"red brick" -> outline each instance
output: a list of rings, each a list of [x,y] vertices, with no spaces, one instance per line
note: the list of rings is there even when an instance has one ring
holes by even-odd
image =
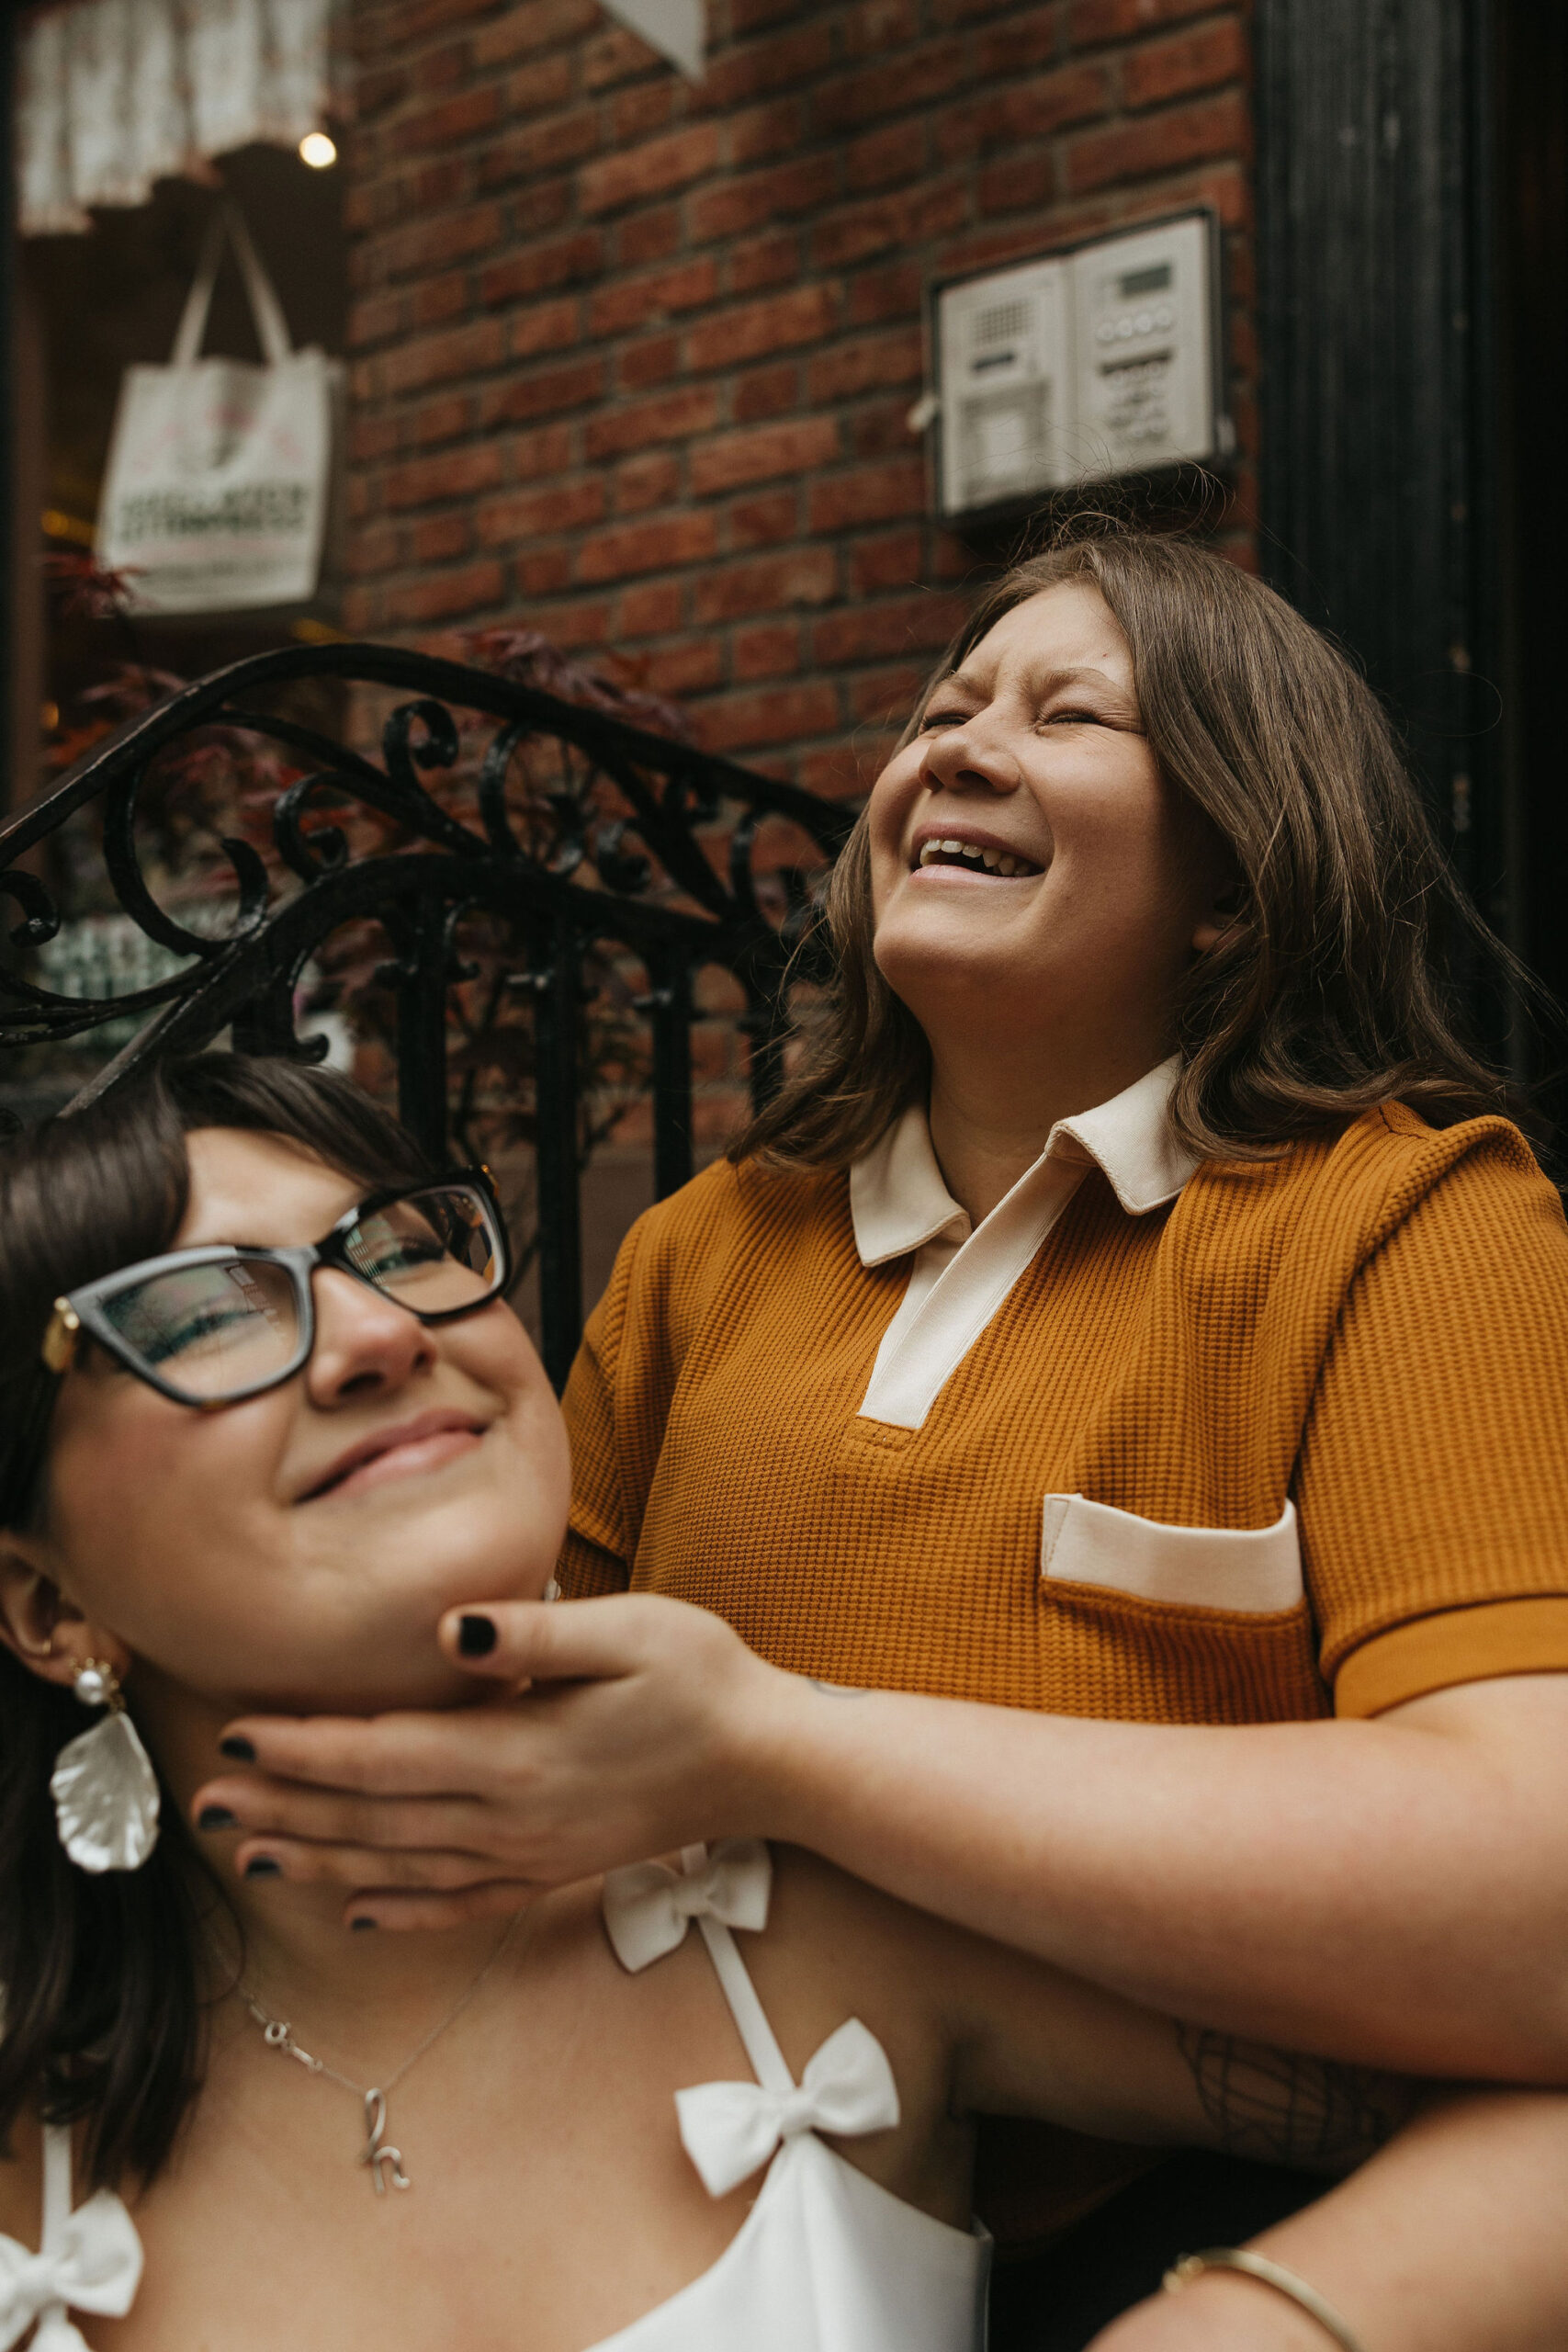
[[[766,623],[735,631],[732,646],[734,677],[745,681],[795,674],[800,666],[800,631],[795,624]]]
[[[807,136],[804,104],[799,98],[774,101],[730,117],[728,124],[728,155],[732,170],[800,150]],[[834,176],[831,157],[821,156],[824,180],[829,184]]]
[[[911,586],[921,577],[922,535],[919,527],[892,531],[857,542],[851,552],[850,581],[852,592],[862,595],[879,589]]]
[[[387,391],[394,393],[420,389],[427,385],[472,375],[495,368],[503,356],[503,334],[499,322],[482,320],[445,334],[412,338],[387,355],[381,363]]]
[[[728,534],[730,548],[739,550],[777,546],[796,537],[800,522],[800,493],[793,488],[735,503],[728,509]]]
[[[844,268],[894,247],[916,243],[948,233],[969,218],[969,191],[964,180],[952,176],[944,182],[926,184],[837,212],[821,222],[813,232],[812,253],[815,265],[823,269]]]
[[[846,741],[806,754],[797,764],[797,780],[805,788],[830,800],[860,797],[870,790],[897,744],[897,735],[891,729],[878,741],[862,727]]]
[[[486,148],[479,161],[479,183],[489,189],[570,167],[595,153],[603,144],[602,127],[597,108],[585,107],[523,125]]]
[[[633,345],[620,349],[615,361],[618,388],[627,391],[646,390],[656,385],[668,383],[679,373],[679,339],[674,334],[648,337]]]
[[[680,246],[682,232],[679,205],[673,204],[646,209],[625,218],[615,231],[617,258],[622,267],[634,267],[670,257]]]
[[[675,511],[657,518],[611,528],[584,540],[578,552],[576,576],[580,583],[590,584],[615,581],[704,560],[716,552],[717,541],[716,523],[712,514]]]
[[[504,85],[502,112],[508,118],[539,114],[568,103],[575,86],[574,60],[569,53],[558,53],[547,58],[533,60],[526,68],[509,76]]]
[[[978,80],[1005,82],[1030,69],[1056,62],[1062,50],[1058,13],[1053,7],[1038,6],[1009,16],[1002,24],[985,27],[976,38],[974,64]]]
[[[681,474],[680,461],[673,454],[664,451],[652,451],[626,460],[615,469],[615,505],[618,514],[645,513],[651,509],[674,503],[679,495]]]
[[[491,560],[473,563],[458,571],[437,571],[425,578],[399,582],[388,589],[385,598],[386,618],[394,625],[413,625],[448,618],[500,605],[504,596],[504,577],[501,563]]]
[[[570,586],[572,576],[572,551],[569,544],[527,549],[518,556],[513,566],[518,592],[526,596],[558,596]]]
[[[384,525],[374,528],[357,527],[348,535],[344,555],[345,567],[351,577],[364,578],[384,573],[397,567],[402,534],[393,526]]]
[[[1075,64],[1028,81],[1008,83],[970,104],[947,111],[936,126],[936,143],[939,155],[950,161],[1021,143],[1032,143],[1067,125],[1093,119],[1108,111],[1110,94],[1105,70],[1099,65]]]
[[[853,455],[862,458],[906,453],[916,444],[908,425],[908,403],[902,398],[858,406],[850,419],[850,444]]]
[[[716,124],[698,121],[625,153],[612,155],[583,168],[579,182],[579,200],[582,212],[590,217],[612,211],[638,199],[684,187],[712,173],[719,160],[719,137]]]
[[[1126,39],[1144,33],[1159,24],[1211,12],[1215,0],[1071,0],[1067,36],[1075,48]]]
[[[570,484],[557,484],[486,500],[478,510],[479,541],[488,548],[498,548],[524,540],[573,531],[601,520],[605,507],[604,485],[596,475]]]
[[[392,468],[385,477],[384,494],[387,506],[395,513],[448,499],[469,496],[500,481],[502,475],[501,451],[494,442],[481,441]]]
[[[414,526],[412,533],[411,550],[413,561],[421,565],[449,561],[469,552],[472,540],[472,527],[466,514],[455,514],[424,518]]]
[[[570,461],[571,427],[558,423],[511,436],[504,446],[511,477],[518,481],[544,479],[565,472]]]
[[[691,458],[691,488],[696,496],[731,490],[781,475],[797,473],[831,462],[839,454],[839,428],[831,417],[814,417],[719,435],[695,447]]]
[[[710,387],[688,386],[671,393],[600,414],[589,420],[586,429],[586,450],[591,460],[624,454],[712,429],[718,417],[718,393]]]
[[[534,244],[498,262],[480,275],[480,300],[493,307],[534,296],[542,291],[597,277],[604,266],[604,240],[600,232],[580,230],[547,244]]]
[[[846,296],[845,324],[868,325],[897,318],[919,319],[921,312],[925,274],[919,263],[904,262],[875,269],[858,272],[850,281]]]
[[[394,418],[361,416],[350,423],[348,437],[350,461],[356,466],[371,466],[392,455],[400,444],[398,423]]]
[[[727,175],[714,187],[698,192],[688,202],[688,226],[693,242],[700,243],[733,237],[759,227],[776,217],[808,212],[821,200],[825,175],[821,159],[813,155],[747,175]]]
[[[786,414],[799,406],[800,364],[792,360],[751,369],[736,380],[732,393],[732,413],[739,424],[754,423]]]
[[[412,315],[414,326],[431,326],[446,323],[469,311],[472,307],[469,272],[450,272],[439,277],[428,278],[412,288]]]
[[[458,392],[450,394],[425,403],[413,412],[410,424],[411,439],[421,447],[461,437],[472,429],[474,419],[474,403],[469,394]]]
[[[717,684],[722,675],[723,664],[720,648],[712,639],[696,638],[676,646],[658,648],[648,656],[648,684],[656,692],[676,697],[698,692]]]
[[[965,599],[930,593],[894,601],[885,601],[832,613],[815,623],[812,633],[813,661],[819,664],[841,664],[939,648],[950,639],[967,609]]]
[[[401,117],[395,129],[399,153],[408,153],[424,150],[446,152],[467,143],[475,132],[488,128],[500,115],[500,91],[493,85],[482,85],[448,98],[412,116]]]
[[[1057,162],[1054,148],[1043,148],[1035,152],[1010,153],[1005,159],[982,167],[976,183],[977,209],[983,217],[1022,210],[1038,211],[1050,205],[1057,191]]]
[[[602,396],[604,381],[604,361],[592,358],[513,379],[490,392],[481,405],[481,415],[487,427],[502,422],[521,422],[589,405]]]
[[[925,374],[921,330],[917,326],[895,328],[881,334],[839,344],[811,359],[808,376],[808,392],[813,404],[823,404],[874,390],[920,384]]]
[[[816,96],[816,120],[820,130],[840,130],[934,100],[943,99],[964,85],[965,59],[961,42],[947,40],[915,51],[904,51],[897,59],[820,85]]]
[[[669,126],[673,115],[673,84],[671,76],[624,93],[614,101],[612,108],[612,143],[617,147],[628,145]]]
[[[842,155],[845,186],[854,192],[866,192],[900,185],[919,177],[927,164],[929,135],[924,123],[914,126],[901,123],[872,131],[849,143]]]
[[[861,523],[885,520],[924,512],[926,494],[925,468],[919,457],[908,457],[862,467],[818,481],[810,487],[808,510],[813,532],[827,532]]]
[[[797,278],[801,273],[801,247],[798,232],[778,230],[733,247],[730,254],[729,291],[734,294],[754,291]]]
[[[523,54],[542,51],[595,28],[603,20],[598,0],[526,0],[526,5],[511,6],[495,23],[476,32],[473,44],[476,65],[482,68],[507,62]]]
[[[905,47],[917,37],[920,28],[920,13],[915,0],[859,0],[859,5],[840,10],[840,29],[845,55],[855,58],[870,56],[887,57],[892,51]]]
[[[597,290],[589,302],[590,331],[596,335],[612,335],[660,321],[671,313],[710,303],[717,294],[717,264],[710,255],[647,276],[615,280]]]
[[[511,326],[511,353],[513,357],[525,358],[543,353],[570,347],[578,342],[580,331],[580,308],[577,297],[566,297],[552,301],[529,305],[513,316]]]
[[[703,738],[714,751],[729,752],[762,747],[777,749],[806,737],[836,732],[842,721],[838,691],[829,681],[816,681],[724,696],[704,704]]]
[[[593,90],[604,90],[654,71],[668,72],[668,68],[647,42],[626,28],[615,27],[602,31],[588,45],[583,57],[583,76],[586,86]]]
[[[502,228],[500,206],[489,201],[434,219],[415,221],[385,239],[379,249],[387,275],[394,279],[420,274],[494,249],[502,241]]]
[[[812,284],[756,302],[718,312],[688,333],[685,343],[686,365],[694,371],[730,367],[743,361],[820,340],[831,332],[838,306],[838,288],[834,285]]]
[[[1246,101],[1240,93],[1226,93],[1218,96],[1163,111],[1102,132],[1087,134],[1074,141],[1067,155],[1067,185],[1075,193],[1173,169],[1199,159],[1249,152],[1250,128]]]
[[[405,301],[402,296],[384,293],[351,305],[345,325],[345,343],[350,351],[358,351],[389,340],[400,332],[404,323]]]
[[[851,706],[853,718],[886,729],[901,729],[922,692],[930,666],[900,665],[859,675],[850,684]]]
[[[1244,29],[1235,17],[1226,17],[1161,42],[1145,44],[1129,51],[1122,66],[1122,86],[1125,102],[1130,107],[1140,107],[1244,77],[1248,66]]]
[[[837,563],[831,548],[806,545],[762,560],[730,563],[697,581],[694,600],[694,617],[699,622],[725,621],[796,607],[825,605],[837,594]]]
[[[771,40],[761,40],[715,55],[696,95],[698,103],[722,112],[795,84],[818,81],[832,63],[834,28],[826,14],[793,26]]]
[[[615,624],[616,638],[636,638],[665,634],[681,626],[685,594],[684,583],[679,581],[649,582],[626,590],[617,602]]]

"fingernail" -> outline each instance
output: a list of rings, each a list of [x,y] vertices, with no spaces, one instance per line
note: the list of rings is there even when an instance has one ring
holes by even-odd
[[[220,1752],[231,1759],[252,1764],[256,1760],[256,1754],[253,1743],[243,1736],[231,1735],[221,1739],[219,1744]]]
[[[465,1614],[460,1618],[458,1645],[461,1656],[478,1657],[491,1654],[496,1646],[498,1636],[496,1625],[491,1618],[478,1614]]]
[[[378,1924],[372,1917],[356,1917],[350,1921],[351,1928],[355,1931],[374,1930]]]
[[[245,1866],[243,1875],[248,1879],[268,1878],[281,1875],[281,1864],[274,1857],[267,1855],[254,1856]]]
[[[197,1817],[197,1826],[199,1830],[209,1831],[231,1827],[237,1826],[236,1817],[228,1807],[217,1804],[209,1804],[202,1809]]]

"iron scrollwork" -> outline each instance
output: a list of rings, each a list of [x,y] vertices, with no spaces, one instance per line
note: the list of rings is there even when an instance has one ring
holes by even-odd
[[[228,1029],[239,1049],[321,1059],[326,1039],[299,1033],[300,979],[346,925],[375,926],[390,950],[377,968],[389,1000],[400,1114],[438,1158],[472,1103],[452,1101],[451,991],[479,970],[464,948],[465,928],[479,922],[508,944],[487,985],[480,1018],[500,1018],[505,1002],[531,1003],[536,1197],[545,1357],[558,1384],[574,1351],[581,1323],[579,1021],[585,963],[615,956],[647,977],[625,1001],[650,1028],[656,1193],[661,1196],[691,1174],[694,980],[703,967],[722,967],[740,984],[755,1096],[774,1082],[784,970],[817,870],[831,861],[853,820],[848,808],[529,684],[408,650],[369,645],[299,646],[240,662],[175,694],[88,752],[45,797],[0,828],[0,890],[17,912],[0,964],[0,1045],[18,1056],[121,1024],[135,1035],[81,1087],[78,1104],[126,1081],[153,1056],[201,1049]],[[206,899],[194,913],[148,872],[141,819],[163,765],[197,744],[241,741],[267,747],[277,782],[244,829],[216,839]],[[63,917],[49,859],[67,831],[96,820],[112,911],[169,967],[138,987],[82,996],[50,985],[44,967]],[[379,760],[267,697],[313,680],[349,695],[387,689],[400,697],[379,725]],[[770,877],[771,908],[757,889],[755,836],[766,820],[784,820],[807,845]],[[705,839],[728,813],[733,825],[722,867]]]

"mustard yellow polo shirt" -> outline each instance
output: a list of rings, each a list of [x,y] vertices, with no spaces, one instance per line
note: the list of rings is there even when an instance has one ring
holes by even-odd
[[[720,1163],[637,1221],[591,1322],[567,1392],[575,1494],[560,1577],[567,1592],[656,1589],[717,1611],[776,1664],[829,1679],[1071,1713],[1170,1723],[1239,1723],[1375,1713],[1424,1691],[1484,1677],[1568,1668],[1568,1235],[1559,1201],[1514,1126],[1484,1118],[1439,1132],[1397,1103],[1264,1163],[1192,1162],[1167,1122],[1173,1063],[1054,1133],[1039,1160],[977,1228],[946,1191],[921,1111],[910,1111],[851,1172],[797,1176]]]

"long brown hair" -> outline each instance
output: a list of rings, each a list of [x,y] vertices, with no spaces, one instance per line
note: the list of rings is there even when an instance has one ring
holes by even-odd
[[[40,2097],[47,2120],[85,2123],[85,2172],[92,2185],[111,2185],[128,2172],[147,2181],[164,2165],[200,2076],[202,2011],[197,1962],[202,1917],[224,1900],[165,1789],[159,1844],[141,1871],[89,1876],[68,1861],[56,1835],[49,1783],[56,1751],[85,1726],[71,1692],[42,1682],[0,1647],[0,2154],[17,2118]],[[429,1172],[415,1141],[345,1077],[282,1061],[214,1054],[156,1066],[147,1079],[73,1115],[51,1119],[0,1147],[0,1526],[28,1524],[43,1510],[39,1476],[58,1377],[42,1369],[39,1348],[56,1295],[171,1246],[188,1197],[187,1133],[213,1125],[278,1136],[298,1143],[367,1188]]]
[[[1097,586],[1130,645],[1145,732],[1163,775],[1202,811],[1229,845],[1242,886],[1238,915],[1219,945],[1192,962],[1174,1011],[1182,1067],[1171,1109],[1178,1135],[1200,1157],[1255,1157],[1396,1097],[1440,1125],[1485,1112],[1517,1112],[1508,1086],[1460,1035],[1439,959],[1462,944],[1529,996],[1540,992],[1475,911],[1436,841],[1383,707],[1348,658],[1266,585],[1207,548],[1182,539],[1081,523],[1048,551],[1012,569],[982,597],[928,682],[900,743],[919,733],[931,695],[1007,612],[1044,589],[1076,579]],[[774,1099],[733,1142],[728,1155],[795,1169],[842,1167],[865,1151],[930,1082],[926,1038],[875,966],[868,832],[863,814],[828,884],[813,948],[829,972],[797,1063]]]

